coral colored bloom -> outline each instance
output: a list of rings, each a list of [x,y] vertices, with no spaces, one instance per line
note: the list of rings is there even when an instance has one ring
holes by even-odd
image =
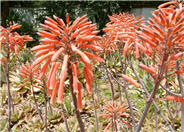
[[[161,71],[160,67],[163,63],[163,59],[165,64],[168,64],[164,67],[164,71],[170,72],[174,71],[178,74],[182,73],[182,70],[177,71],[175,70],[176,64],[177,61],[181,61],[181,63],[184,56],[184,29],[183,25],[184,19],[184,6],[182,2],[175,1],[171,1],[163,4],[158,7],[159,9],[155,10],[152,14],[152,16],[148,21],[146,26],[142,24],[139,31],[137,31],[138,37],[143,41],[138,44],[147,49],[142,50],[143,52],[151,58],[155,66],[155,71]],[[148,68],[141,66],[144,70],[146,70],[152,74],[155,74],[153,69]],[[179,69],[182,69],[182,65],[181,68]]]
[[[93,75],[92,71],[90,67],[91,63],[90,59],[93,58],[97,59],[99,62],[103,62],[103,59],[102,59],[94,53],[90,53],[92,49],[92,51],[103,51],[99,46],[94,44],[94,41],[97,41],[100,37],[96,35],[99,31],[96,31],[96,24],[92,24],[92,22],[88,21],[87,15],[85,15],[76,19],[72,23],[69,18],[69,14],[66,14],[66,23],[61,19],[54,15],[53,18],[47,17],[43,24],[39,25],[45,30],[39,30],[37,34],[44,38],[40,39],[40,44],[32,48],[32,51],[36,51],[36,59],[33,63],[35,67],[43,62],[46,63],[42,66],[41,71],[40,78],[46,75],[46,71],[49,66],[49,63],[52,63],[51,68],[47,76],[48,81],[47,86],[48,84],[48,89],[52,90],[53,93],[51,93],[52,103],[54,103],[56,98],[56,91],[58,88],[58,101],[63,103],[64,91],[64,83],[67,78],[68,72],[71,68],[73,75],[73,92],[78,95],[78,106],[81,110],[81,87],[79,86],[80,82],[78,78],[78,72],[79,70],[78,65],[80,60],[84,64],[85,74],[90,74],[90,78],[86,78],[86,89],[88,93],[91,93],[92,84],[93,78],[92,80]]]
[[[35,84],[39,84],[40,85],[41,83],[39,77],[40,72],[40,68],[38,66],[34,66],[31,64],[27,62],[25,64],[21,66],[20,73],[19,75],[23,78],[24,83],[19,85],[18,86],[18,87],[22,87],[30,83],[30,82],[34,83],[31,85],[34,87],[36,87],[40,89],[42,88],[38,86]]]
[[[143,22],[143,18],[139,17],[134,16],[136,15],[125,13],[121,13],[119,14],[114,14],[111,16],[109,16],[110,20],[110,22],[106,24],[106,26],[103,30],[105,31],[108,36],[112,38],[111,42],[112,44],[114,43],[116,44],[118,48],[122,49],[123,55],[126,56],[129,50],[130,51],[132,49],[136,51],[136,54],[134,54],[136,58],[139,58],[139,53],[141,50],[136,44],[136,42],[140,42],[140,40],[137,36],[136,31],[140,26]]]
[[[180,97],[172,96],[166,96],[166,100],[174,100],[180,102],[184,102],[184,98]]]
[[[32,41],[33,40],[32,37],[26,36],[27,35],[23,36],[20,35],[16,32],[14,32],[12,31],[21,27],[21,25],[15,24],[7,28],[5,28],[1,26],[0,27],[0,44],[1,42],[0,46],[4,46],[6,48],[10,49],[10,52],[15,52],[17,55],[19,52],[19,48],[23,48],[24,43],[28,41]]]
[[[122,74],[122,77],[127,81],[134,85],[136,88],[140,88],[140,84],[138,83],[134,80],[126,75]]]
[[[122,120],[121,118],[124,117],[124,118],[130,116],[127,114],[122,112],[125,112],[127,108],[128,107],[124,107],[126,106],[120,104],[120,103],[110,101],[109,103],[108,101],[108,104],[104,106],[105,111],[107,111],[107,113],[106,114],[102,114],[99,116],[106,118],[110,118],[112,122],[113,119],[115,121],[114,124],[118,130],[119,131],[120,131],[119,128],[119,123],[120,121],[124,124],[129,128],[131,128],[131,125],[128,123]],[[105,128],[104,131],[105,132],[109,129],[109,127],[113,125],[111,121]]]

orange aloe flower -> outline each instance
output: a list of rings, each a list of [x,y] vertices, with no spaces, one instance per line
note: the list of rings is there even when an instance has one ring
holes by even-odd
[[[179,74],[183,72],[181,71],[176,71],[175,67],[176,65],[176,61],[182,61],[182,58],[184,58],[184,28],[183,24],[184,20],[184,7],[183,3],[177,2],[176,0],[174,1],[168,2],[163,4],[159,6],[157,10],[152,13],[152,18],[149,18],[147,25],[141,25],[140,29],[137,33],[139,37],[142,41],[144,43],[138,43],[147,49],[145,50],[141,50],[152,59],[154,64],[153,64],[155,68],[149,68],[146,66],[140,65],[140,67],[153,75],[157,75],[154,73],[159,70],[164,58],[166,64],[168,64],[163,68],[165,69],[164,74],[172,73],[174,71]]]
[[[134,54],[136,58],[139,58],[139,53],[142,49],[142,47],[136,44],[141,40],[137,37],[136,31],[143,22],[143,18],[139,17],[134,16],[136,15],[125,13],[121,13],[119,14],[114,14],[111,16],[109,16],[110,20],[111,20],[110,22],[105,25],[107,26],[103,29],[106,33],[110,34],[110,36],[114,38],[114,42],[117,44],[118,48],[121,48],[123,52],[123,55],[126,56],[127,52],[131,53],[132,48],[133,49],[135,50],[135,54]]]
[[[141,86],[141,85],[131,78],[124,74],[122,74],[122,77],[127,81],[134,85],[136,88],[140,88]]]
[[[0,27],[0,46],[3,46],[10,49],[10,52],[14,52],[14,50],[17,55],[19,52],[19,47],[22,48],[23,48],[23,44],[28,41],[32,41],[32,37],[26,36],[27,35],[22,36],[17,33],[18,32],[13,32],[13,30],[14,30],[21,27],[21,25],[15,24],[7,28],[5,28],[1,26]]]
[[[101,39],[97,41],[95,41],[95,44],[101,47],[103,51],[102,53],[107,53],[108,54],[110,52],[116,52],[114,51],[118,48],[117,47],[115,40],[115,37],[113,36],[110,35],[112,34],[106,33],[107,34],[103,35]]]
[[[37,65],[43,62],[45,62],[42,67],[40,77],[41,79],[45,75],[48,67],[51,62],[52,65],[50,71],[47,76],[48,80],[48,89],[52,90],[51,97],[54,103],[58,85],[58,101],[63,103],[64,91],[64,83],[67,77],[68,71],[68,65],[71,69],[73,74],[73,92],[78,95],[78,102],[79,110],[81,107],[81,89],[80,82],[78,78],[79,74],[78,73],[79,70],[78,65],[80,60],[84,65],[84,74],[88,74],[85,76],[86,82],[86,89],[89,94],[91,93],[92,83],[93,79],[93,75],[91,67],[91,63],[90,59],[95,59],[100,62],[104,62],[100,57],[93,53],[90,53],[90,51],[101,51],[102,49],[98,46],[94,44],[94,41],[98,40],[100,37],[96,35],[99,31],[96,30],[96,24],[92,24],[92,22],[88,20],[87,15],[80,17],[71,22],[69,18],[69,14],[66,14],[66,23],[61,19],[56,16],[53,16],[54,19],[47,17],[43,24],[39,24],[44,30],[39,30],[38,33],[39,36],[44,37],[40,41],[40,45],[33,47],[32,50],[37,52],[36,55],[37,59],[34,61],[33,65]]]
[[[180,102],[184,102],[184,98],[182,97],[170,96],[166,96],[166,100],[172,100]]]
[[[20,70],[20,74],[19,74],[23,79],[24,83],[23,83],[19,85],[18,86],[18,87],[22,87],[32,82],[33,83],[32,86],[37,88],[41,89],[41,87],[36,85],[37,84],[41,84],[41,83],[38,77],[39,77],[40,72],[40,68],[38,66],[34,66],[31,64],[27,62],[25,63],[27,64],[22,65]]]
[[[124,107],[126,106],[120,104],[120,103],[110,101],[109,103],[108,101],[108,104],[104,106],[105,111],[107,111],[107,113],[106,114],[102,114],[99,116],[106,118],[110,118],[111,120],[111,122],[105,127],[104,132],[108,132],[107,131],[111,125],[112,126],[114,124],[118,130],[119,131],[120,131],[119,124],[120,121],[124,124],[129,128],[131,128],[131,125],[120,118],[124,117],[125,118],[129,116],[127,113],[122,113],[126,111],[127,107]]]

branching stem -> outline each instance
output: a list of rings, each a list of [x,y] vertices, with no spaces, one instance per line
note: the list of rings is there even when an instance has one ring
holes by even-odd
[[[138,80],[144,90],[148,97],[150,97],[150,95],[146,87],[136,72],[129,58],[128,59],[128,60],[130,67],[132,70],[134,74]],[[176,132],[174,130],[165,117],[162,113],[161,111],[154,100],[152,100],[153,102],[153,104],[158,112],[161,116],[165,123],[167,125],[171,132]]]
[[[181,131],[183,132],[184,130],[184,102],[182,102],[181,105]],[[184,90],[182,82],[182,78],[179,73],[178,75],[177,73],[177,78],[179,85],[180,91],[182,95],[183,99],[184,97]],[[177,70],[179,70],[179,62],[177,62],[176,67]]]

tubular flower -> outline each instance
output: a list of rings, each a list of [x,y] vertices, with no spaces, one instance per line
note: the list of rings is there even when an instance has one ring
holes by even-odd
[[[111,121],[106,127],[104,130],[104,132],[107,132],[108,128],[113,125],[115,125],[115,126],[118,130],[119,132],[120,130],[119,125],[119,121],[120,121],[124,124],[129,128],[131,128],[131,125],[120,118],[123,117],[125,117],[123,118],[130,116],[127,114],[122,112],[125,112],[127,108],[128,107],[124,107],[126,106],[120,104],[120,103],[110,101],[109,103],[108,101],[108,104],[104,106],[105,111],[107,111],[107,113],[106,114],[102,114],[99,116],[106,118],[110,118],[111,120]],[[113,120],[113,124],[112,122]]]
[[[27,62],[25,63],[27,64],[22,65],[20,70],[20,74],[19,74],[23,79],[24,83],[23,83],[19,85],[18,86],[18,87],[22,87],[32,82],[33,83],[32,86],[40,89],[42,88],[36,85],[37,84],[41,84],[40,80],[38,79],[40,72],[40,68],[38,66],[34,66],[31,64]]]
[[[129,52],[131,52],[132,48],[136,51],[135,53],[135,57],[138,58],[139,58],[139,50],[142,50],[142,46],[141,48],[138,44],[137,46],[137,42],[140,42],[140,39],[138,38],[137,37],[136,31],[138,28],[142,23],[143,18],[139,17],[137,17],[134,15],[126,13],[122,13],[118,14],[114,14],[111,16],[109,16],[109,17],[111,21],[108,24],[107,22],[105,29],[104,27],[104,31],[114,38],[115,38],[114,41],[120,49],[121,48],[122,48],[123,54],[125,57],[129,49]]]
[[[132,84],[137,88],[140,88],[141,87],[139,83],[136,82],[136,81],[124,74],[122,74],[123,79],[124,79]]]
[[[168,2],[163,4],[159,6],[157,10],[152,13],[152,18],[149,18],[148,22],[146,23],[149,25],[143,25],[140,27],[140,31],[137,31],[138,37],[142,40],[143,44],[141,45],[147,49],[145,51],[143,50],[144,53],[150,56],[150,57],[153,61],[155,66],[155,69],[159,71],[164,58],[164,63],[168,64],[163,68],[165,69],[164,73],[169,72],[175,71],[176,62],[177,61],[182,60],[182,58],[184,58],[184,23],[183,25],[184,19],[184,10],[183,3],[182,3],[175,1],[171,1],[173,2]],[[143,68],[143,66],[140,67],[147,71],[152,73],[150,74],[155,74],[153,69]],[[176,71],[176,73],[178,72],[179,75],[179,72],[180,71]]]
[[[78,99],[80,102],[81,98],[81,90],[80,83],[78,77],[77,71],[79,71],[78,66],[80,60],[84,65],[84,73],[89,76],[85,77],[87,85],[86,90],[91,93],[92,82],[92,78],[93,74],[90,66],[91,64],[90,58],[94,58],[100,62],[104,61],[98,56],[89,52],[92,50],[95,51],[101,51],[101,48],[92,42],[101,38],[96,35],[99,31],[96,31],[96,24],[92,24],[92,22],[88,21],[87,14],[74,20],[74,23],[70,22],[69,16],[70,15],[66,14],[66,23],[61,19],[56,16],[53,16],[54,19],[47,17],[43,24],[39,25],[45,29],[37,32],[39,36],[44,37],[40,41],[40,45],[33,47],[32,50],[37,52],[36,55],[37,59],[34,61],[33,65],[37,65],[45,61],[41,70],[40,79],[44,76],[48,67],[51,62],[52,65],[50,71],[47,76],[48,80],[48,89],[53,90],[51,91],[55,93],[51,95],[56,96],[56,89],[57,91],[56,85],[58,85],[58,101],[63,103],[64,89],[64,83],[67,77],[68,71],[68,66],[72,69],[73,77],[73,92],[79,96]],[[51,97],[53,102],[55,101],[55,97]]]
[[[0,44],[1,42],[0,46],[3,46],[9,49],[10,49],[11,52],[15,51],[16,54],[20,53],[19,52],[19,47],[22,48],[23,48],[23,44],[27,41],[32,41],[32,37],[26,36],[21,36],[16,32],[11,32],[14,30],[21,27],[21,25],[15,24],[7,28],[5,28],[1,26],[0,27]]]
[[[115,52],[115,51],[117,48],[117,46],[115,42],[115,37],[114,36],[110,36],[112,35],[107,33],[104,35],[103,36],[100,40],[96,41],[95,40],[95,44],[101,47],[103,51],[103,53]]]
[[[184,102],[184,98],[180,97],[172,96],[166,96],[166,100],[174,100],[178,102]]]
[[[154,76],[157,74],[153,66],[151,67],[150,68],[143,64],[140,64],[139,67],[146,71]]]

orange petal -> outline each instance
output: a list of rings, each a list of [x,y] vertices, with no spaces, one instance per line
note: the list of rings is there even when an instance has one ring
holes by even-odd
[[[52,61],[56,61],[56,60],[60,55],[60,54],[64,52],[64,48],[62,47],[56,52],[55,53],[52,57]]]
[[[92,89],[91,85],[92,79],[90,79],[90,76],[89,78],[88,73],[86,67],[84,69],[84,76],[86,80],[86,89],[89,95],[90,94],[92,93]]]
[[[52,74],[56,65],[56,62],[54,62],[53,64],[52,62],[51,68],[47,76],[47,80],[48,78],[47,83],[48,90],[52,90],[50,89],[50,85],[51,83],[50,82]]]
[[[175,60],[178,59],[178,58],[183,56],[184,54],[184,52],[180,52],[171,57],[171,60]]]
[[[54,104],[55,102],[57,91],[57,90],[59,86],[59,79],[56,83],[56,84],[52,92],[51,100],[51,104]]]
[[[39,57],[49,52],[51,50],[49,49],[44,49],[39,51],[34,55],[37,57]]]
[[[45,24],[40,24],[40,26],[41,26],[45,29],[50,31],[56,35],[59,36],[61,35],[59,31],[60,31],[60,29],[58,30],[57,28],[57,30],[53,28],[50,27],[52,26],[47,26],[50,24],[44,25]]]
[[[78,47],[83,48],[88,48],[96,51],[100,51],[104,50],[100,47],[95,45],[81,45]]]
[[[55,66],[52,72],[50,82],[50,87],[48,88],[53,89],[54,89],[56,82],[56,75],[58,68],[59,67],[61,63],[60,62],[56,62]]]
[[[74,93],[78,93],[78,84],[77,71],[77,67],[75,63],[73,64],[72,65],[73,79],[73,91]]]
[[[58,101],[62,103],[63,103],[63,99],[64,89],[64,82],[66,78],[67,74],[67,69],[69,57],[69,55],[65,55],[63,61],[62,68],[60,76],[60,83],[58,93]]]
[[[50,27],[52,27],[47,29],[53,31],[54,34],[59,35],[60,32],[58,32],[62,30],[56,25],[46,20],[43,22]],[[55,30],[57,31],[54,31]]]
[[[131,125],[128,123],[122,120],[120,121],[125,124],[125,126],[126,124],[128,128],[131,128]]]
[[[58,23],[54,21],[54,20],[47,16],[45,18],[52,23],[56,25],[58,25]]]
[[[105,63],[105,61],[100,57],[94,54],[90,53],[86,51],[83,52],[90,58],[93,58],[100,62],[101,63]]]
[[[172,96],[166,96],[166,100],[174,100],[178,102],[184,102],[184,98],[180,97]]]
[[[65,24],[63,20],[58,18],[57,16],[53,15],[54,19],[61,25],[59,26],[65,26]]]
[[[20,28],[22,25],[15,24],[9,27],[12,31],[13,30]]]
[[[56,52],[53,51],[45,55],[41,56],[38,58],[33,62],[33,66],[35,66],[39,64],[47,58],[51,56]]]
[[[139,64],[140,68],[141,68],[146,71],[153,75],[154,77],[156,75],[156,71],[152,68],[150,68],[143,64]]]
[[[72,45],[71,46],[72,50],[81,56],[82,59],[88,64],[90,64],[90,60],[89,59],[83,52],[78,49],[77,48],[76,46]]]
[[[66,13],[66,22],[69,26],[70,18],[69,20],[69,15],[70,14]]]
[[[158,8],[164,8],[166,6],[170,5],[177,4],[177,1],[171,1],[166,3],[165,3],[158,6]]]
[[[49,49],[54,48],[54,45],[38,45],[36,46],[31,49],[32,51],[36,51],[45,49]]]
[[[132,42],[130,41],[132,40],[128,39],[125,44],[125,45],[123,49],[123,56],[126,56],[129,44]]]
[[[51,39],[56,39],[58,37],[54,34],[52,34],[48,32],[41,30],[40,29],[37,33],[39,36],[44,37]]]
[[[40,73],[41,73],[39,77],[40,80],[45,74],[49,64],[51,62],[51,58],[49,58],[43,66]]]
[[[123,74],[122,73],[122,77],[127,81],[134,85],[136,88],[140,88],[140,83],[139,85],[136,81],[129,77]]]
[[[82,111],[82,102],[81,89],[81,85],[79,81],[78,82],[78,91],[77,104],[77,109],[80,111]]]

